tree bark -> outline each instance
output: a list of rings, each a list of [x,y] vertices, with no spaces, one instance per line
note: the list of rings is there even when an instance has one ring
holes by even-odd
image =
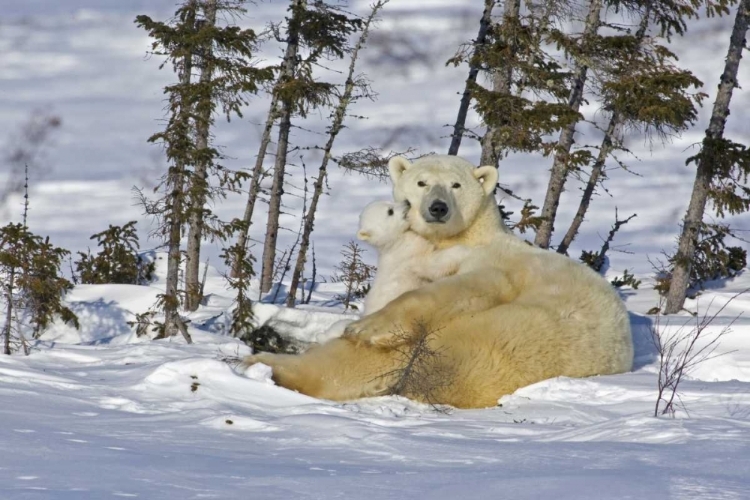
[[[557,248],[557,252],[566,255],[569,248],[579,231],[602,173],[606,162],[606,160],[613,148],[613,144],[612,139],[617,128],[620,124],[619,114],[615,111],[611,118],[606,132],[601,144],[599,153],[596,161],[593,166],[589,179],[585,188],[576,214],[564,237]]]
[[[323,151],[323,155],[318,175],[314,184],[313,193],[310,205],[304,219],[304,223],[299,250],[286,301],[286,306],[295,307],[297,289],[306,263],[306,256],[309,248],[311,234],[314,229],[314,220],[319,200],[322,194],[327,174],[327,168],[334,142],[343,126],[347,108],[351,101],[353,91],[355,87],[354,76],[355,67],[359,52],[366,41],[370,26],[377,13],[385,4],[388,0],[378,2],[374,5],[363,27],[361,35],[353,50],[344,91],[334,112],[334,118],[329,130],[329,136]]]
[[[460,147],[465,128],[465,124],[471,99],[471,85],[475,83],[479,72],[479,66],[471,64],[470,60],[470,69],[465,88],[461,99],[456,121],[453,132],[451,142],[448,153],[450,155],[457,155]],[[485,44],[486,38],[486,34],[491,23],[491,16],[493,8],[495,4],[495,0],[485,0],[485,5],[483,14],[480,20],[480,25],[474,48],[473,55]]]
[[[192,179],[188,223],[189,227],[185,268],[185,284],[186,290],[185,311],[195,311],[198,307],[202,298],[200,290],[199,271],[200,259],[200,248],[203,234],[204,214],[203,209],[207,198],[209,161],[202,161],[196,165]],[[211,115],[211,96],[207,94],[206,98],[209,102],[200,103],[200,112],[196,124],[196,146],[198,150],[205,151],[209,146],[209,138]],[[206,86],[210,85],[213,70],[211,61],[212,57],[212,48],[209,44],[202,48],[200,84]],[[204,4],[205,22],[207,28],[215,27],[216,20],[217,0],[206,0]]]
[[[15,266],[11,266],[7,286],[7,293],[6,300],[7,298],[6,313],[6,321],[4,329],[4,340],[3,353],[6,355],[11,355],[10,342],[12,323],[13,292],[15,276]]]
[[[295,103],[281,98],[281,107],[277,150],[274,167],[273,183],[269,201],[269,207],[262,261],[261,282],[261,293],[267,293],[271,290],[276,251],[276,245],[278,236],[281,201],[284,191],[284,182],[289,134],[291,127],[291,116]],[[297,58],[299,43],[299,37],[296,27],[298,23],[290,23],[285,54],[280,79],[282,83],[293,78],[297,65]],[[294,6],[298,9],[306,8],[306,0],[293,0]],[[292,15],[296,15],[296,10]]]
[[[579,231],[602,173],[607,159],[610,153],[614,148],[613,141],[616,131],[620,126],[622,121],[620,114],[615,110],[613,112],[601,144],[598,157],[592,168],[591,173],[583,194],[576,214],[569,228],[561,242],[557,248],[557,252],[566,255],[569,248]],[[639,48],[642,43],[644,37],[649,23],[649,19],[651,8],[647,6],[643,15],[637,31],[635,35]]]
[[[678,313],[683,307],[690,279],[696,243],[713,177],[710,162],[703,157],[697,163],[696,178],[678,244],[678,249],[674,259],[674,267],[665,305],[664,314]],[[729,111],[729,106],[734,88],[738,86],[737,75],[747,32],[750,25],[750,0],[742,0],[738,8],[732,32],[724,69],[720,81],[710,121],[703,144],[704,151],[709,140],[722,138]]]
[[[542,248],[549,248],[560,199],[568,173],[568,159],[573,142],[577,122],[573,122],[564,128],[560,133],[544,203],[540,215],[543,219],[536,233],[534,244]],[[588,66],[584,63],[579,62],[569,98],[568,105],[571,110],[578,112],[583,101],[584,87],[587,78]],[[600,14],[602,7],[602,0],[591,0],[582,38],[582,44],[586,44],[591,37],[596,34],[601,23]]]
[[[246,253],[248,249],[249,229],[252,224],[252,220],[254,209],[260,190],[260,184],[264,176],[263,171],[263,165],[270,140],[272,129],[278,115],[278,103],[277,98],[273,97],[262,135],[258,153],[251,177],[251,184],[249,189],[248,198],[243,216],[243,224],[238,236],[238,243]],[[232,266],[231,273],[231,277],[236,278],[240,272],[241,262],[235,261]]]
[[[500,151],[496,141],[498,130],[496,127],[489,127],[481,140],[481,148],[480,165],[483,166],[489,165],[496,166],[499,164],[500,156]],[[492,79],[493,91],[505,95],[510,95],[512,90],[512,76],[513,68],[511,64],[506,67],[495,71],[492,75]],[[518,19],[520,11],[520,0],[507,0],[504,6],[503,17],[503,21],[510,19]]]

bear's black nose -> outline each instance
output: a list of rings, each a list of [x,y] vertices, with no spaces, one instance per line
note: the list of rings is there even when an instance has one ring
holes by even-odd
[[[429,212],[431,216],[438,220],[445,218],[448,213],[449,209],[447,204],[440,200],[435,200],[429,207]]]

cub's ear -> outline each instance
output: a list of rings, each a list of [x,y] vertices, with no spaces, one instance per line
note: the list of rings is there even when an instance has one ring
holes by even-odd
[[[371,234],[368,232],[364,230],[359,230],[356,235],[357,239],[361,240],[362,241],[369,241]]]
[[[390,159],[388,165],[390,176],[394,184],[398,181],[404,172],[405,171],[412,166],[412,163],[407,159],[403,157],[397,156]]]
[[[486,195],[491,195],[494,191],[498,181],[498,172],[496,167],[492,166],[483,166],[475,169],[473,172],[474,176],[481,184]]]

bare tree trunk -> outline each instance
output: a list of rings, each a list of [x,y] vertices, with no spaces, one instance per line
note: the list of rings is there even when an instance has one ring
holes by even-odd
[[[465,88],[461,99],[457,117],[452,136],[451,142],[448,153],[450,155],[457,155],[460,147],[465,128],[465,124],[469,106],[471,99],[471,85],[475,83],[479,72],[479,66],[471,63],[470,59],[470,69]],[[491,16],[493,8],[495,4],[495,0],[485,0],[485,5],[477,37],[474,46],[474,55],[485,44],[486,38],[486,34],[491,23]]]
[[[164,333],[165,337],[173,336],[176,332],[175,318],[180,303],[178,288],[181,257],[180,247],[181,233],[181,221],[183,189],[183,175],[180,171],[170,175],[169,185],[172,190],[169,196],[171,203],[169,210],[171,214],[168,218],[168,253],[166,287],[164,299],[165,326]]]
[[[500,159],[500,150],[497,144],[498,127],[489,127],[481,140],[482,150],[481,148],[480,165],[484,166],[487,165],[497,166]],[[510,65],[495,71],[492,76],[493,92],[500,93],[506,95],[510,95],[512,90],[512,77],[513,67]],[[503,22],[508,19],[518,19],[520,11],[520,0],[506,0],[503,15]]]
[[[269,201],[269,208],[263,254],[261,276],[261,293],[268,293],[272,286],[276,249],[276,244],[278,236],[281,201],[284,191],[284,182],[289,134],[291,127],[291,119],[294,103],[281,98],[281,106],[278,141],[274,169],[273,183]],[[299,37],[296,27],[296,23],[289,23],[289,29],[287,43],[280,81],[284,82],[293,78],[296,68],[299,43]],[[293,4],[297,9],[306,7],[306,0],[293,0]]]
[[[585,188],[576,214],[564,237],[557,248],[557,252],[566,255],[569,248],[578,233],[590,204],[594,192],[603,171],[608,156],[613,148],[613,144],[612,139],[617,128],[620,124],[619,114],[615,111],[610,120],[607,130],[603,139],[597,159],[593,166],[589,179]]]
[[[543,219],[536,233],[534,244],[542,248],[549,248],[560,199],[568,173],[568,159],[573,142],[577,122],[573,122],[561,131],[557,146],[544,203],[540,215]],[[569,108],[577,113],[583,101],[584,87],[587,77],[588,67],[585,63],[579,62],[568,103]],[[587,44],[589,39],[596,34],[601,23],[600,14],[602,7],[602,0],[591,0],[582,38],[582,44]]]
[[[314,220],[319,200],[322,194],[327,172],[327,168],[334,142],[343,126],[347,108],[351,101],[353,91],[355,87],[354,74],[358,54],[366,41],[371,23],[379,11],[389,0],[381,0],[374,5],[362,29],[361,35],[352,52],[347,79],[345,85],[344,91],[334,112],[334,118],[329,130],[329,136],[324,149],[318,176],[315,181],[311,203],[305,216],[300,246],[287,298],[286,305],[294,308],[297,289],[306,263],[306,256],[309,248],[311,234],[314,229]]]
[[[189,228],[185,269],[185,286],[186,290],[185,311],[196,311],[202,299],[200,289],[199,275],[200,255],[200,248],[202,240],[204,217],[203,208],[206,201],[208,186],[208,161],[203,161],[196,165],[192,180],[188,221]],[[211,114],[211,97],[209,93],[205,98],[208,102],[200,103],[199,117],[196,121],[196,146],[198,150],[205,151],[209,146],[209,138]],[[200,85],[205,86],[210,85],[213,70],[211,61],[212,55],[212,46],[202,47]],[[206,0],[204,4],[205,21],[206,27],[214,27],[216,20],[217,0]]]
[[[262,135],[258,153],[252,174],[248,197],[243,218],[243,225],[238,236],[238,243],[246,253],[248,243],[249,233],[255,206],[260,190],[260,184],[264,176],[263,166],[268,146],[270,142],[273,126],[278,116],[278,103],[277,98],[273,97]],[[232,265],[231,276],[235,279],[239,274],[242,263],[236,260]]]
[[[679,240],[677,252],[674,259],[674,266],[664,312],[670,314],[679,312],[683,307],[690,279],[697,237],[701,225],[712,180],[711,154],[703,156],[698,162],[695,182]],[[734,88],[738,86],[737,75],[747,32],[750,25],[750,0],[742,0],[738,8],[728,50],[724,70],[721,76],[716,99],[714,103],[712,114],[703,144],[703,149],[710,148],[712,140],[722,138],[729,111],[729,106]]]
[[[315,287],[316,271],[316,264],[314,244],[312,246],[312,270],[310,282],[310,287],[309,287],[307,296],[304,301],[305,305],[310,303],[312,294]]]
[[[272,188],[269,203],[269,208],[263,254],[261,276],[261,293],[268,293],[272,286],[276,249],[276,245],[278,237],[281,201],[284,191],[284,181],[289,132],[291,128],[291,108],[284,106],[279,126],[279,135]]]
[[[11,267],[7,287],[7,292],[6,321],[4,329],[4,343],[3,352],[6,356],[11,354],[10,343],[12,320],[13,290],[15,275],[15,267]]]

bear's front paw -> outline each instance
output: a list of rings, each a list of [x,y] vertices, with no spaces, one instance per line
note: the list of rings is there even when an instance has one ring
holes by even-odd
[[[241,363],[242,366],[246,368],[256,364],[261,363],[266,364],[270,366],[270,361],[274,355],[270,353],[260,352],[255,354],[249,355],[244,357]]]
[[[382,319],[378,320],[375,315],[363,318],[352,323],[347,326],[342,337],[358,346],[374,346],[382,348],[389,348],[399,344],[401,328],[394,324],[384,325]]]
[[[375,319],[377,315],[370,315],[372,316],[367,316],[353,322],[346,326],[342,337],[351,340],[359,339],[360,340],[367,338],[373,334],[377,333],[379,321]]]
[[[363,345],[367,342],[367,337],[361,333],[354,323],[349,325],[345,328],[341,338],[350,342],[358,346]]]

